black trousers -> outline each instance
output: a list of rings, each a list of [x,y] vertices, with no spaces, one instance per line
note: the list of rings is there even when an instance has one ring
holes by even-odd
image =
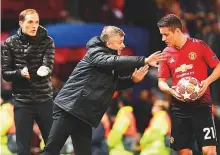
[[[29,105],[16,101],[14,101],[15,106],[14,107],[14,117],[16,129],[16,135],[17,151],[17,155],[29,155],[32,141],[33,133],[33,128],[34,120],[35,120],[39,127],[43,138],[46,143],[52,123],[52,119],[53,101],[51,100],[46,101],[48,102],[30,105]]]
[[[91,155],[91,147],[92,131],[92,127],[88,124],[79,119],[63,110],[56,105],[54,105],[53,122],[50,133],[48,139],[48,141],[41,155],[58,155],[65,142],[70,134],[72,139],[74,150],[75,155]]]

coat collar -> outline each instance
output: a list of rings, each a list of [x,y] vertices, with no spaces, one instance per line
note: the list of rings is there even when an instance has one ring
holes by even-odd
[[[30,36],[23,33],[21,28],[18,29],[17,34],[21,40],[38,40],[46,37],[48,34],[47,30],[42,26],[39,26],[37,32],[36,36]]]
[[[96,47],[97,48],[101,48],[105,50],[105,51],[114,55],[117,55],[118,54],[117,50],[113,50],[113,49],[107,47],[104,42],[102,42],[99,36],[94,36],[96,37],[91,38],[88,42],[86,46],[87,48],[87,49]]]

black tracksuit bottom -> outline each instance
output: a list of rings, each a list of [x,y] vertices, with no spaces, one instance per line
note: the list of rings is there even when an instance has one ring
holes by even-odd
[[[74,150],[75,155],[91,155],[91,147],[92,131],[92,127],[88,124],[83,121],[72,115],[60,108],[56,105],[54,105],[53,119],[53,123],[50,132],[48,139],[48,141],[41,155],[58,155],[64,144],[69,135],[71,136],[73,144]]]
[[[16,135],[17,151],[17,155],[30,155],[30,152],[33,134],[33,128],[34,122],[35,120],[39,127],[40,128],[41,134],[45,142],[47,142],[47,140],[50,130],[52,124],[52,120],[53,100],[51,99],[43,103],[39,103],[31,104],[19,102],[14,100],[13,102],[14,104],[14,117],[16,129]]]

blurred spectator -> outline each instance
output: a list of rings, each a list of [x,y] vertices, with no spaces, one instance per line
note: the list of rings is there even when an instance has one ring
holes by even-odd
[[[17,149],[16,147],[15,132],[14,116],[13,112],[14,106],[10,103],[5,103],[0,106],[0,119],[1,117],[0,126],[0,148],[1,154],[10,155],[14,153],[16,153]]]
[[[114,119],[117,114],[119,110],[118,101],[119,98],[129,98],[127,99],[132,100],[133,98],[133,89],[131,88],[127,88],[129,89],[122,90],[117,92],[117,94],[115,94],[115,98],[112,98],[112,104],[110,104],[108,108],[108,112],[110,119],[111,122],[114,122]]]
[[[142,148],[140,155],[168,155],[170,154],[170,150],[165,144],[166,135],[167,136],[169,136],[171,125],[170,118],[166,110],[168,107],[169,103],[166,103],[168,102],[161,100],[159,100],[154,103],[152,110],[152,113],[153,117],[151,120],[149,125],[146,129],[143,135],[140,140],[140,144]],[[168,137],[166,143],[167,144],[169,144],[169,137]]]
[[[110,148],[110,155],[120,155],[118,154],[125,155],[132,155],[134,152],[136,144],[137,129],[136,128],[136,122],[135,118],[133,114],[133,109],[129,100],[127,99],[129,98],[120,98],[118,102],[119,109],[120,109],[116,116],[115,121],[108,137],[108,140],[107,140],[109,148]]]

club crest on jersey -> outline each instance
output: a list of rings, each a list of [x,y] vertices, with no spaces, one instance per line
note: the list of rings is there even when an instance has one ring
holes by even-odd
[[[188,70],[193,68],[193,64],[183,64],[181,65],[175,69],[175,73],[179,72],[183,72],[182,73]]]
[[[190,58],[188,59],[195,60],[197,56],[198,55],[194,52],[190,52],[188,56]]]

